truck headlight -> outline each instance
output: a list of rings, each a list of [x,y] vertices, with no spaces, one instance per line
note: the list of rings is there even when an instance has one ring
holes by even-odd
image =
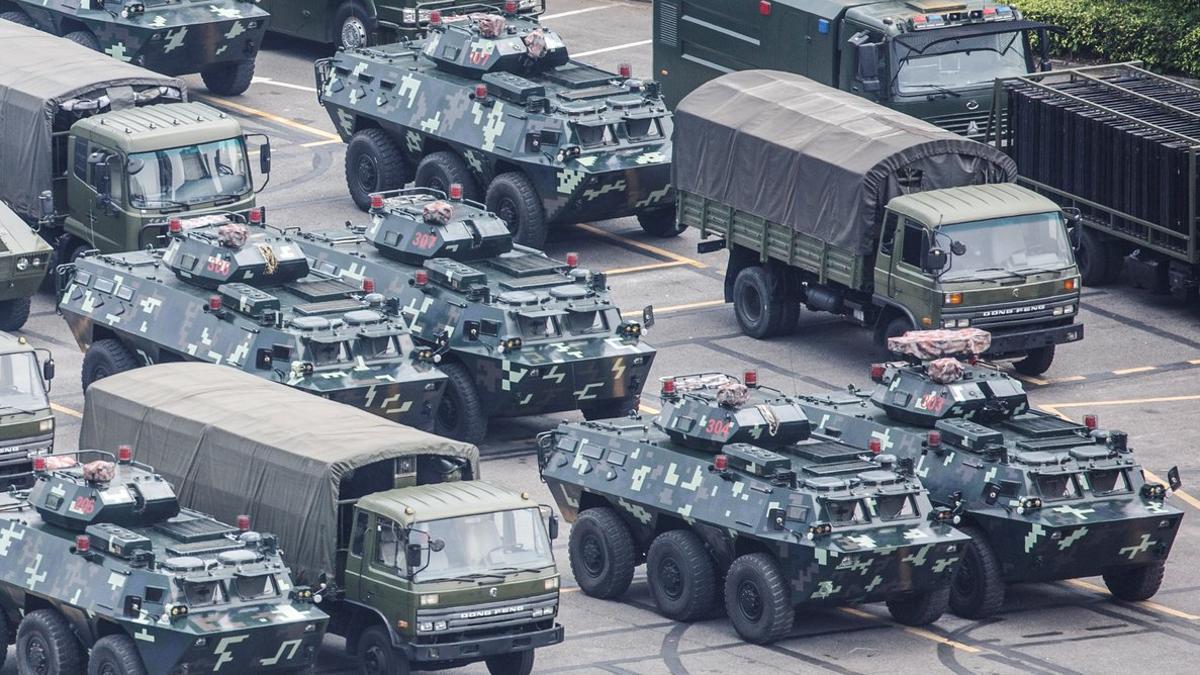
[[[556,576],[545,580],[544,585],[544,589],[549,590],[554,589],[559,587],[559,577]]]
[[[30,265],[29,259],[25,257],[22,257],[17,260],[16,265],[16,269],[19,271],[24,271],[28,269]]]
[[[425,606],[436,605],[439,600],[438,594],[425,594],[420,596],[420,605]]]
[[[419,632],[431,632],[433,629],[433,622],[420,622],[416,625]]]
[[[54,418],[48,418],[39,422],[39,432],[48,432],[53,430],[54,426]]]
[[[438,621],[434,623],[434,631],[445,631],[448,627],[448,623],[445,621]]]

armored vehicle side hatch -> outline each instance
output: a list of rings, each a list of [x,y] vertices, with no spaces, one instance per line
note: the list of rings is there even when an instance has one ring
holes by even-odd
[[[449,196],[437,190],[422,188],[399,191],[373,196],[371,225],[365,230],[365,236],[384,257],[408,264],[419,265],[430,258],[447,258],[460,261],[489,259],[511,251],[513,247],[512,235],[506,223],[479,203],[462,199],[462,187],[451,184]]]
[[[178,515],[180,508],[173,486],[156,474],[122,455],[120,463],[99,459],[82,465],[72,458],[59,456],[44,458],[34,465],[47,479],[37,481],[28,499],[44,521],[68,530],[92,532],[93,526],[101,523],[122,527],[138,527],[149,526]],[[129,452],[133,452],[122,447],[121,453]]]
[[[747,371],[744,382],[719,372],[667,378],[663,382],[663,401],[671,404],[657,419],[656,424],[675,442],[688,447],[716,452],[729,449],[729,444],[749,444],[767,449],[783,448],[808,438],[811,428],[808,418],[796,403],[781,394],[776,397],[769,395],[751,405],[745,405],[751,399],[751,390],[758,387],[755,371]],[[747,458],[748,463],[753,463],[755,458]]]
[[[423,50],[424,54],[442,70],[473,79],[483,79],[487,83],[510,89],[538,89],[532,82],[521,83],[519,75],[539,73],[566,64],[569,60],[565,44],[559,36],[533,19],[488,14],[484,15],[472,15],[464,20],[448,22],[443,31],[433,31]]]
[[[180,279],[199,287],[216,289],[223,284],[242,283],[252,286],[272,286],[298,280],[310,274],[308,262],[299,246],[282,234],[244,224],[238,217],[230,215],[215,215],[185,220],[173,219],[168,226],[172,240],[162,259]]]

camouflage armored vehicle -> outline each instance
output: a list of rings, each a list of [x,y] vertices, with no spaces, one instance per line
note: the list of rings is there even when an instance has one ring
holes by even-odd
[[[143,365],[171,361],[202,361],[226,365],[420,428],[429,428],[447,378],[434,367],[432,349],[412,349],[405,327],[381,297],[332,277],[311,271],[302,246],[276,231],[242,223],[232,216],[213,216],[170,222],[170,243],[166,249],[84,257],[63,270],[59,308],[85,355],[81,377],[84,388],[103,377]],[[261,223],[261,210],[253,212]]]
[[[43,455],[52,451],[55,431],[55,421],[47,395],[56,368],[50,350],[33,348],[24,337],[15,337],[0,331],[0,488],[26,483],[31,469],[31,458],[36,455]],[[46,353],[39,365],[38,351]]]
[[[6,659],[8,642],[14,638],[18,672],[47,674],[165,675],[223,671],[266,673],[308,672],[315,660],[328,619],[309,588],[295,585],[274,535],[251,530],[249,518],[239,517],[236,528],[180,506],[173,487],[146,465],[134,462],[131,447],[122,445],[117,454],[90,450],[34,458],[35,485],[28,491],[0,494],[0,635],[4,636],[0,665]]]
[[[833,441],[810,439],[811,422],[795,400],[759,385],[751,371],[742,382],[724,375],[698,375],[663,380],[663,411],[655,417],[640,415],[598,422],[566,423],[538,438],[541,470],[566,520],[573,521],[569,549],[573,573],[583,592],[602,598],[618,598],[629,585],[635,565],[645,561],[651,592],[661,614],[682,622],[703,618],[721,602],[740,637],[754,643],[770,643],[789,633],[798,604],[885,601],[895,620],[915,626],[937,620],[947,605],[951,577],[967,539],[953,528],[950,509],[931,507],[926,492],[907,464]]]
[[[371,193],[399,188],[409,182],[446,191],[451,183],[463,184],[465,198],[482,201],[509,224],[519,244],[541,248],[551,225],[636,215],[645,231],[660,236],[677,236],[670,179],[670,117],[654,82],[634,78],[626,66],[616,75],[569,59],[566,46],[558,35],[529,18],[494,14],[431,20],[429,36],[422,41],[346,51],[316,62],[318,97],[347,145],[346,176],[351,196],[362,210],[369,208]]]
[[[18,330],[23,327],[29,316],[31,305],[31,296],[38,290],[46,275],[51,255],[51,247],[4,203],[0,201],[0,271],[0,317],[0,330],[7,331]]]
[[[1101,575],[1114,596],[1128,601],[1145,600],[1156,593],[1183,513],[1166,502],[1166,486],[1149,481],[1134,457],[1125,432],[1099,429],[1096,416],[1088,415],[1082,424],[1031,409],[1022,384],[999,369],[973,361],[987,347],[988,335],[981,330],[913,332],[889,344],[906,355],[906,360],[872,366],[872,378],[879,383],[870,395],[806,398],[800,403],[811,419],[821,421],[812,433],[819,438],[833,438],[861,449],[873,444],[913,465],[934,503],[962,515],[960,528],[972,537],[952,584],[951,609],[962,617],[979,618],[996,612],[1002,605],[1006,583],[1063,579]],[[1172,490],[1179,486],[1178,471],[1169,472]]]
[[[439,366],[449,379],[434,424],[436,433],[472,442],[483,440],[489,418],[581,409],[588,419],[622,416],[636,407],[656,351],[641,341],[642,323],[624,319],[608,295],[605,275],[579,268],[577,254],[569,254],[565,263],[518,244],[503,221],[480,204],[462,199],[460,187],[452,184],[450,197],[426,187],[376,195],[369,226],[347,230],[303,233],[303,246],[314,270],[395,298],[415,343],[439,350]]]
[[[239,95],[249,87],[254,73],[255,59],[266,31],[269,15],[252,0],[79,0],[75,2],[45,2],[41,0],[0,0],[0,18],[50,33],[121,61],[138,65],[163,74],[175,76],[198,73],[210,91],[219,95]]]

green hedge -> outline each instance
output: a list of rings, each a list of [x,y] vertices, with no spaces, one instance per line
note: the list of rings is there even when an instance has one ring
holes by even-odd
[[[1114,61],[1143,60],[1154,70],[1189,74],[1200,77],[1200,3],[1195,0],[1014,0],[1027,18],[1053,23],[1068,28],[1069,34],[1055,38],[1056,52],[1061,56]]]

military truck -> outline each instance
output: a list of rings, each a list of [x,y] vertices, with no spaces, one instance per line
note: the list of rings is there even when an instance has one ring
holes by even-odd
[[[766,68],[795,73],[925,120],[959,134],[981,139],[985,135],[993,82],[997,78],[1049,70],[1049,34],[1063,31],[1059,27],[1023,19],[1016,6],[986,0],[684,0],[654,0],[653,57],[655,76],[662,82],[664,98],[672,108],[700,84],[731,71]],[[1031,45],[1030,37],[1035,35],[1037,48]]]
[[[16,337],[0,331],[0,487],[6,488],[10,485],[27,485],[30,474],[32,457],[52,452],[54,441],[55,421],[47,396],[56,369],[50,350],[34,348],[24,337]],[[39,351],[44,355],[39,360]]]
[[[539,437],[539,467],[565,519],[574,523],[568,544],[572,571],[582,591],[596,598],[618,598],[628,588],[635,566],[645,562],[651,594],[660,613],[677,621],[705,619],[721,602],[737,633],[747,642],[770,643],[789,634],[797,606],[882,601],[901,624],[920,625],[935,621],[947,607],[950,580],[967,539],[952,527],[954,516],[946,507],[935,508],[909,465],[901,466],[894,457],[831,441],[810,439],[811,422],[795,400],[761,384],[751,370],[741,380],[718,373],[665,378],[662,382],[662,412],[594,422],[565,423]]]
[[[742,71],[708,82],[684,99],[676,112],[676,133],[690,142],[677,146],[672,181],[678,193],[680,223],[700,230],[702,253],[728,247],[724,300],[732,302],[743,332],[759,339],[793,331],[801,306],[842,316],[852,323],[874,329],[877,343],[917,328],[980,327],[992,331],[991,358],[1019,358],[1015,366],[1021,374],[1038,375],[1050,368],[1058,344],[1079,341],[1085,333],[1077,320],[1080,281],[1065,226],[1067,217],[1056,203],[1014,184],[1016,166],[1001,151],[797,75],[773,71]]]
[[[670,183],[670,116],[653,82],[635,78],[626,66],[616,75],[570,59],[565,44],[556,33],[533,20],[508,13],[442,19],[439,14],[431,18],[429,37],[417,42],[346,51],[316,62],[318,97],[347,146],[346,177],[351,196],[360,209],[368,210],[372,193],[400,188],[410,181],[444,191],[453,183],[462,184],[465,198],[481,202],[507,222],[519,244],[541,249],[551,225],[636,215],[643,229],[656,236],[677,236]]]
[[[563,628],[556,623],[559,577],[550,546],[558,527],[527,494],[479,480],[478,452],[474,446],[432,435],[308,396],[234,370],[193,363],[156,365],[105,379],[87,390],[80,442],[122,437],[149,439],[162,472],[183,482],[182,503],[218,515],[245,513],[257,524],[275,531],[301,583],[313,584],[320,607],[330,614],[329,631],[346,638],[347,652],[359,658],[359,672],[370,675],[399,675],[414,670],[434,670],[484,661],[493,675],[530,675],[536,649],[563,641]],[[261,410],[289,411],[286,416],[246,413]]]
[[[21,157],[22,170],[0,172],[0,198],[55,247],[57,261],[68,262],[89,248],[109,252],[144,249],[159,240],[171,215],[194,215],[218,209],[245,212],[255,205],[254,181],[246,147],[251,138],[261,138],[259,169],[270,177],[270,144],[264,135],[244,133],[237,120],[205,104],[189,102],[183,80],[161,76],[134,65],[97,57],[94,53],[39,31],[0,20],[0,43],[5,45],[5,68],[0,69],[0,100],[4,100],[4,118],[0,126],[0,157]]]
[[[1101,575],[1113,596],[1131,602],[1153,597],[1161,583],[1167,558],[1180,526],[1182,511],[1166,502],[1167,487],[1149,479],[1135,457],[1126,432],[1100,429],[1096,415],[1086,415],[1082,424],[1032,409],[1021,382],[976,358],[987,351],[988,333],[974,329],[912,332],[888,342],[903,360],[871,365],[874,391],[802,398],[801,407],[818,424],[812,432],[816,438],[834,439],[857,448],[877,447],[913,464],[933,503],[961,515],[960,529],[971,537],[954,578],[950,602],[954,613],[973,619],[985,617],[1001,609],[1007,583],[1056,580]],[[1168,473],[1171,489],[1181,486],[1177,468]]]
[[[545,0],[259,0],[259,5],[271,13],[270,31],[350,49],[415,39],[423,35],[429,24],[431,13],[436,10],[439,16],[449,18],[457,14],[498,10],[513,2],[511,12],[526,15],[541,15],[545,10]]]
[[[643,323],[623,318],[608,294],[605,275],[580,268],[578,254],[568,254],[566,262],[555,261],[541,252],[516,244],[505,222],[478,203],[463,199],[460,185],[450,185],[450,196],[425,187],[373,195],[370,225],[334,231],[308,231],[300,235],[312,268],[357,286],[368,285],[386,297],[394,298],[416,344],[438,350],[438,367],[449,379],[434,421],[435,433],[477,443],[485,437],[489,418],[546,413],[580,409],[588,419],[620,416],[636,408],[656,350],[641,342]]]
[[[0,0],[0,19],[41,30],[97,52],[101,52],[120,62],[131,63],[165,75],[177,76],[199,73],[207,88],[214,94],[231,96],[243,93],[251,84],[257,55],[270,17],[251,0],[83,0],[51,3],[40,0]]]
[[[115,453],[91,450],[34,457],[34,485],[30,490],[0,494],[0,590],[0,633],[3,637],[0,665],[6,660],[8,644],[15,639],[15,660],[20,673],[150,675],[228,670],[259,673],[311,672],[329,617],[316,606],[313,591],[294,582],[275,535],[252,530],[245,515],[233,526],[181,507],[172,485],[149,466],[133,460],[133,448],[123,444]]]
[[[23,327],[29,317],[31,306],[31,296],[38,290],[46,276],[52,252],[50,246],[4,203],[0,203],[0,271],[0,331],[18,330]]]
[[[433,349],[413,349],[404,324],[383,297],[329,276],[312,273],[303,248],[277,231],[243,223],[230,214],[171,221],[167,248],[121,254],[86,255],[62,269],[60,311],[85,355],[80,378],[84,389],[102,378],[141,366],[170,361],[202,361],[232,367],[420,428],[430,427],[447,378],[433,364]],[[263,211],[255,210],[260,224]]]

